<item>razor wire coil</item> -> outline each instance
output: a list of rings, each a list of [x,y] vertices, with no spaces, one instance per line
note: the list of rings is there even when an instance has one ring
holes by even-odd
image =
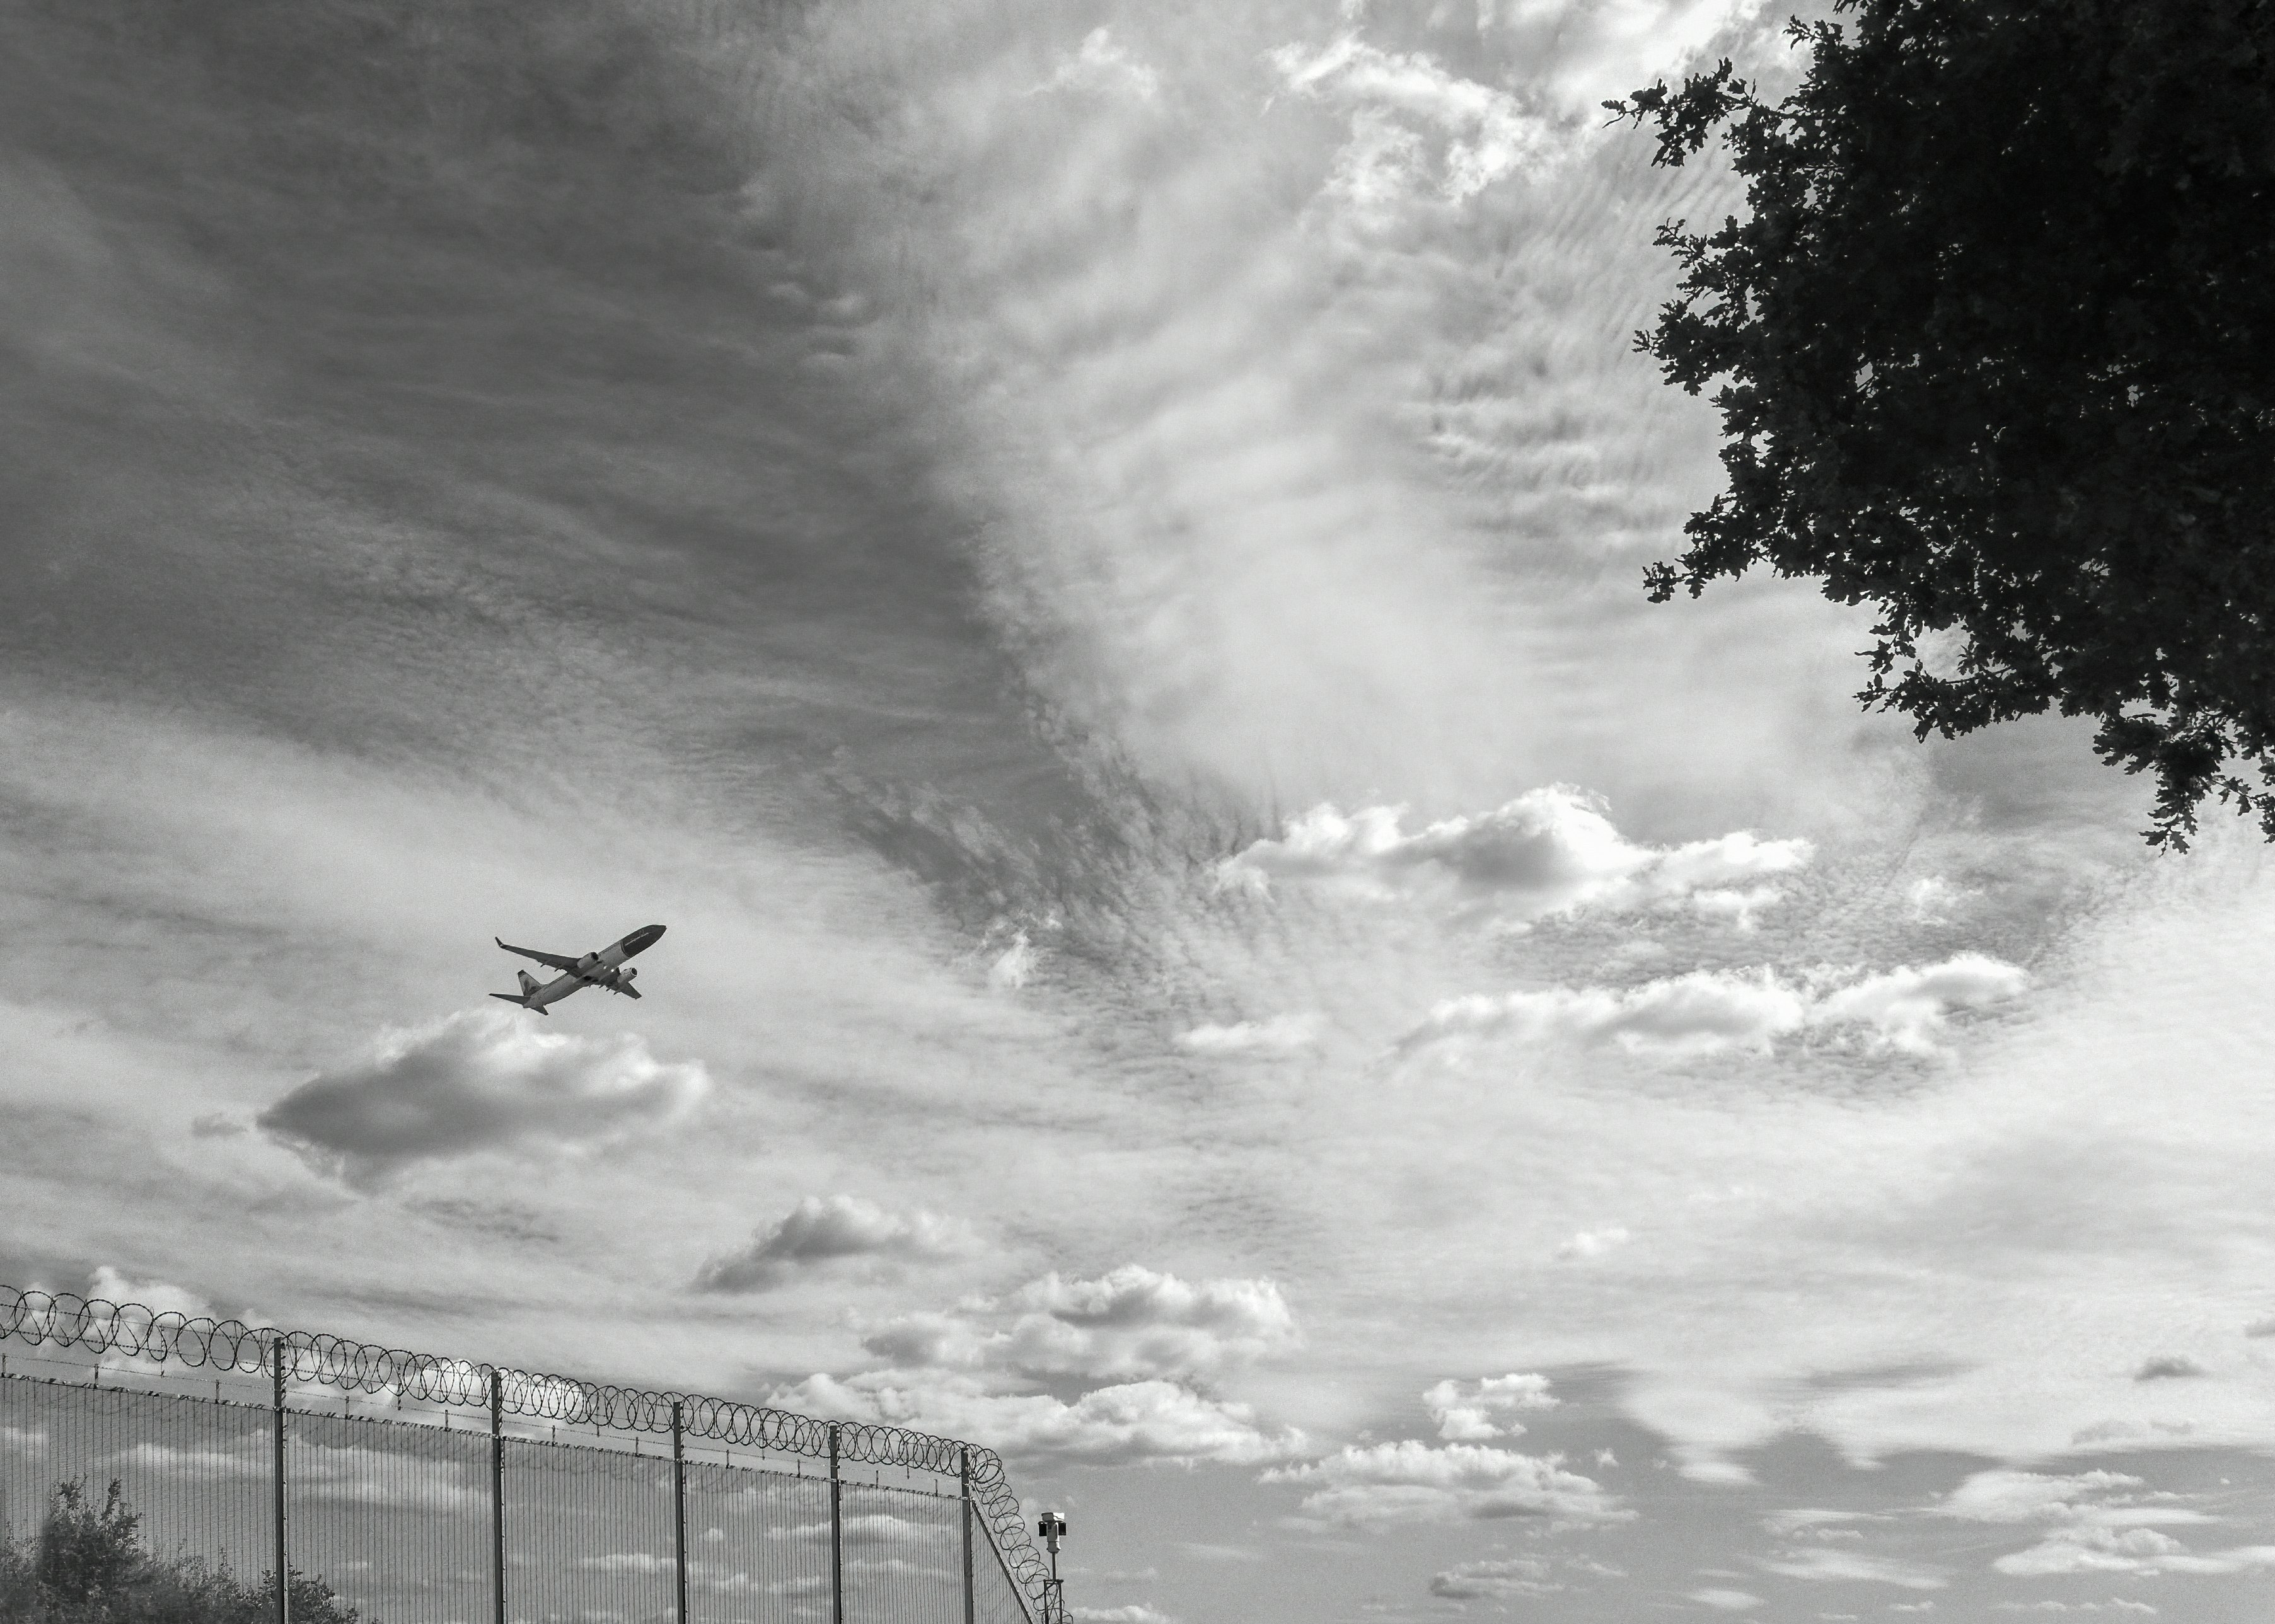
[[[1027,1534],[1024,1518],[997,1452],[969,1442],[876,1422],[834,1421],[717,1396],[628,1386],[383,1347],[329,1333],[291,1330],[0,1284],[0,1339],[212,1371],[273,1376],[281,1363],[287,1380],[488,1411],[494,1375],[502,1413],[625,1432],[671,1435],[676,1412],[682,1438],[820,1459],[831,1456],[833,1433],[839,1462],[911,1468],[953,1477],[968,1468],[973,1507],[986,1522],[1006,1568],[1027,1596],[1047,1612],[1051,1597],[1047,1566]]]

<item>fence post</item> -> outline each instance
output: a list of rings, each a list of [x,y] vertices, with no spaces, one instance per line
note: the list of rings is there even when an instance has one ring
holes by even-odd
[[[274,1613],[276,1624],[290,1624],[287,1523],[285,1338],[279,1336],[271,1341],[269,1350],[273,1385],[272,1391],[274,1578]]]
[[[829,1475],[832,1624],[844,1624],[842,1547],[842,1484],[840,1474],[839,1424],[829,1424]]]
[[[960,1489],[963,1602],[963,1624],[975,1624],[975,1604],[971,1488],[968,1449],[958,1448]]]
[[[675,1398],[672,1407],[672,1433],[674,1469],[675,1563],[676,1577],[676,1624],[688,1624],[688,1574],[683,1401]]]
[[[489,1378],[489,1400],[491,1427],[493,1536],[494,1624],[507,1624],[506,1559],[504,1517],[504,1441],[503,1432],[503,1374],[493,1367]]]

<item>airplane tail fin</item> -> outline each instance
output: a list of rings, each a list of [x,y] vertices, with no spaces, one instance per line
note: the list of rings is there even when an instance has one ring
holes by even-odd
[[[524,998],[537,990],[540,985],[534,978],[525,971],[517,971],[517,976]]]

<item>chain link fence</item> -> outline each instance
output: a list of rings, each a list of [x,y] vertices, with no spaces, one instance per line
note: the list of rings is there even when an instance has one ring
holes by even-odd
[[[698,1395],[654,1393],[0,1286],[0,1624],[95,1624],[95,1620],[162,1619],[169,1624],[1062,1624],[1063,1607],[993,1451],[903,1429],[828,1421]]]

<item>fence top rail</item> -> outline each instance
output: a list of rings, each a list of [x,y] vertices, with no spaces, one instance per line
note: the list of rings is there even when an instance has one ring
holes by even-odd
[[[684,1437],[823,1459],[835,1454],[841,1462],[905,1467],[956,1477],[968,1469],[971,1497],[1015,1582],[1033,1601],[1043,1602],[1048,1592],[1047,1566],[1027,1536],[1024,1515],[997,1453],[975,1444],[881,1423],[828,1420],[744,1401],[675,1391],[642,1389],[382,1347],[327,1333],[261,1326],[0,1284],[0,1340],[124,1356],[128,1358],[214,1371],[275,1375],[334,1387],[487,1410],[495,1397],[503,1413],[574,1424],[669,1436],[677,1424]]]

